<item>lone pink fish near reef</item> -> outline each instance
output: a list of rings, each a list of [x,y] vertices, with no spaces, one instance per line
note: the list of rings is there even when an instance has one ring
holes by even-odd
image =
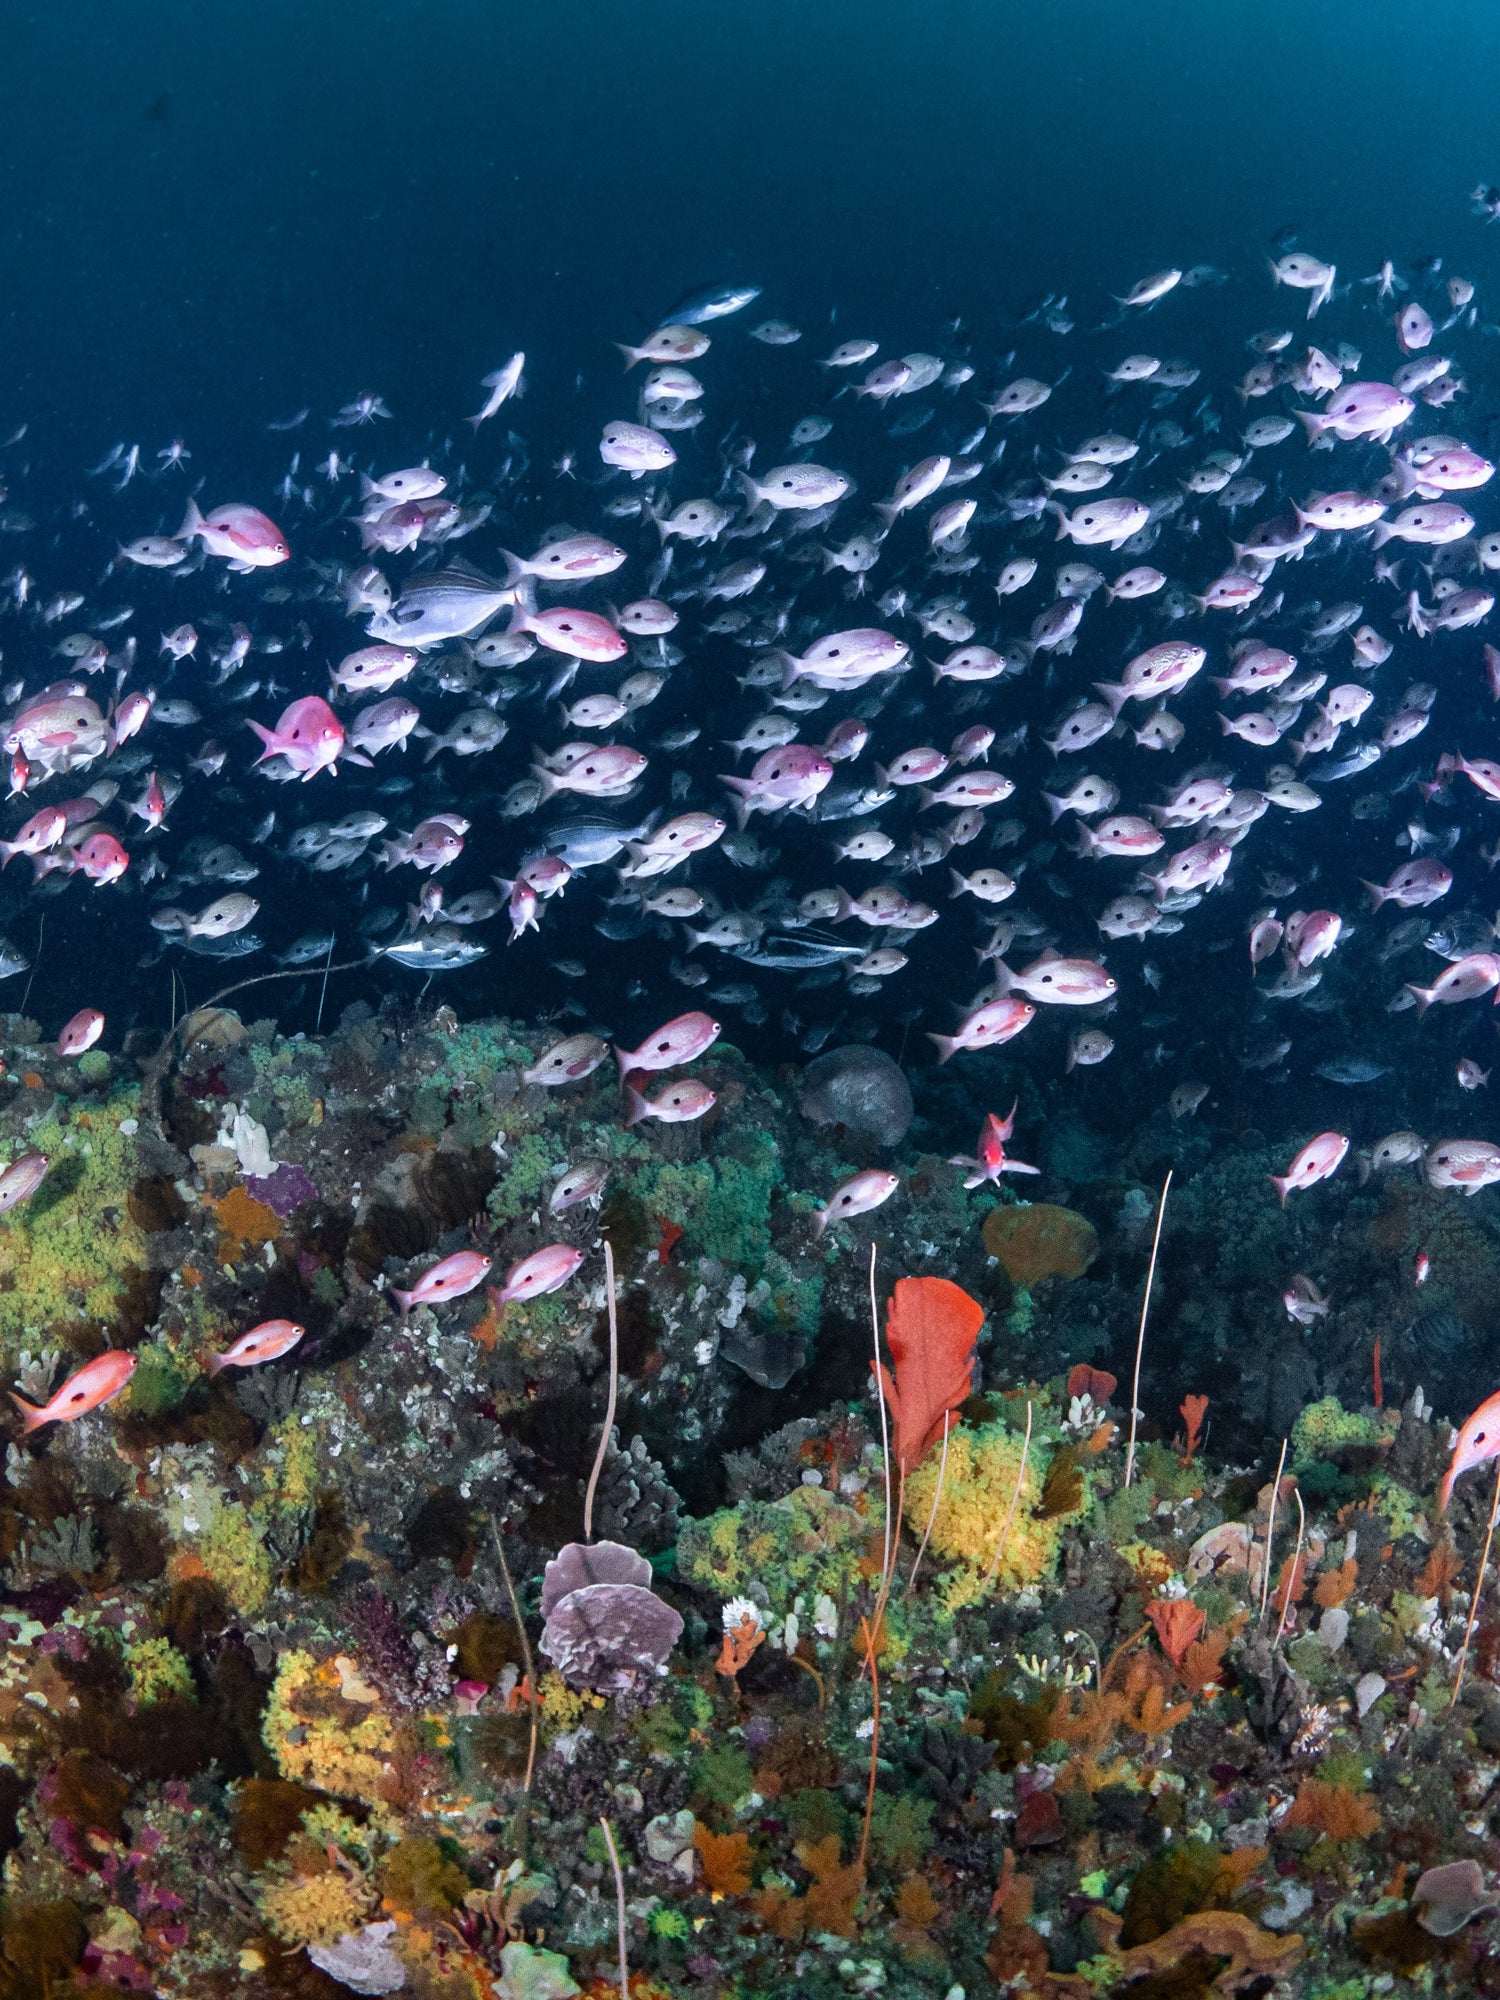
[[[37,1406],[11,1391],[11,1399],[21,1414],[25,1434],[29,1435],[38,1429],[55,1422],[71,1422],[106,1404],[121,1393],[135,1371],[137,1356],[122,1350],[107,1350],[69,1377],[44,1405]]]

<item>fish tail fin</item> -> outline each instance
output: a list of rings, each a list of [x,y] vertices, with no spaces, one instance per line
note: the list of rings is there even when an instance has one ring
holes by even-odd
[[[524,575],[514,585],[514,595],[510,621],[506,629],[506,637],[526,632],[530,629],[530,621],[534,618],[537,605],[534,579]]]
[[[252,720],[248,720],[248,724],[261,740],[264,747],[260,757],[255,761],[258,764],[280,754],[280,746],[274,731]]]
[[[1373,524],[1371,545],[1373,549],[1378,550],[1385,546],[1387,542],[1393,538],[1393,532],[1389,524],[1383,521],[1378,521]]]
[[[1050,823],[1055,825],[1062,816],[1068,809],[1067,801],[1044,791],[1042,795],[1049,811]]]
[[[414,1294],[392,1287],[389,1295],[397,1302],[399,1309],[403,1315],[410,1311]]]
[[[9,1398],[20,1412],[24,1435],[29,1435],[43,1426],[47,1419],[43,1417],[39,1407],[27,1401],[18,1394],[12,1391]]]
[[[627,1115],[625,1121],[627,1129],[633,1127],[650,1116],[650,1109],[645,1097],[626,1081],[624,1088]]]
[[[946,1063],[960,1045],[956,1038],[929,1032],[928,1037],[938,1048],[938,1065]]]
[[[762,490],[753,477],[747,471],[739,470],[735,475],[752,511],[760,505],[764,497]]]
[[[815,1239],[822,1240],[828,1224],[829,1214],[827,1208],[820,1208],[814,1212],[812,1219],[812,1226]]]
[[[1269,1176],[1272,1183],[1277,1189],[1281,1205],[1285,1207],[1288,1192],[1292,1184],[1290,1176],[1284,1177],[1273,1176]]]
[[[901,511],[899,507],[890,503],[874,503],[871,510],[880,516],[888,533]]]
[[[1323,412],[1299,410],[1292,412],[1304,425],[1309,443],[1315,443],[1331,426],[1331,420]]]
[[[173,539],[180,541],[187,540],[201,532],[206,523],[194,497],[189,496],[183,522]]]
[[[1456,1477],[1456,1468],[1451,1466],[1441,1481],[1438,1490],[1438,1511],[1440,1515],[1446,1512]]]
[[[1058,519],[1058,527],[1055,540],[1060,542],[1068,538],[1069,530],[1066,510],[1058,503],[1051,501],[1048,505],[1048,511],[1055,513]]]
[[[1368,891],[1371,897],[1371,913],[1378,911],[1389,897],[1389,892],[1385,887],[1360,878],[1362,887]]]
[[[627,373],[643,358],[636,349],[626,344],[617,342],[611,343],[624,358],[624,368]]]
[[[523,560],[508,549],[501,548],[499,552],[506,563],[506,574],[504,581],[506,587],[515,587],[527,576],[526,566]]]
[[[1412,983],[1405,983],[1404,990],[1412,995],[1418,1010],[1420,1020],[1434,1000],[1434,989],[1424,989]]]
[[[803,663],[785,649],[778,648],[773,651],[770,657],[779,661],[782,671],[782,692],[787,692],[803,674]]]
[[[958,870],[950,867],[950,876],[953,886],[950,892],[950,900],[968,892],[968,882],[964,875]]]
[[[218,1353],[210,1353],[205,1359],[205,1367],[210,1376],[217,1376],[226,1365],[225,1357]]]

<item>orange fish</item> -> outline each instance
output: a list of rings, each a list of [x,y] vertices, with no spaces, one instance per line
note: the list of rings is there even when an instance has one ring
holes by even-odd
[[[1461,1426],[1450,1466],[1439,1487],[1439,1513],[1445,1512],[1456,1479],[1464,1472],[1500,1456],[1500,1390],[1484,1401]]]
[[[226,1367],[248,1367],[275,1360],[288,1352],[304,1337],[305,1327],[287,1320],[271,1320],[258,1325],[239,1337],[227,1351],[206,1356],[206,1366],[210,1374],[216,1374]]]
[[[109,1402],[124,1389],[136,1367],[136,1355],[120,1350],[109,1350],[95,1358],[66,1380],[45,1405],[36,1407],[12,1391],[11,1399],[21,1413],[24,1431],[27,1435],[50,1423],[73,1421]]]

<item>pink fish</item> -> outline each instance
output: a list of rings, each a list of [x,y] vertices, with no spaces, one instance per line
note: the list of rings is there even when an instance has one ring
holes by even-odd
[[[835,725],[820,748],[822,756],[832,762],[850,761],[859,757],[866,746],[870,732],[868,724],[851,717]]]
[[[824,1207],[816,1212],[813,1218],[814,1235],[821,1238],[830,1221],[847,1220],[870,1211],[889,1199],[899,1185],[899,1176],[886,1170],[873,1169],[857,1173],[835,1190]]]
[[[1014,782],[1002,773],[984,769],[953,776],[939,789],[924,787],[920,794],[919,810],[925,811],[934,806],[986,807],[1001,803],[1012,796],[1015,790]]]
[[[110,724],[111,752],[116,751],[140,732],[152,712],[156,698],[155,690],[136,690],[123,698],[115,707]]]
[[[1470,1196],[1500,1179],[1500,1146],[1484,1140],[1452,1139],[1435,1143],[1425,1156],[1424,1168],[1429,1185],[1435,1188],[1456,1188]]]
[[[1258,965],[1275,951],[1282,941],[1285,926],[1273,915],[1267,915],[1256,922],[1252,927],[1249,938],[1249,952],[1253,974]]]
[[[210,1374],[216,1374],[226,1367],[249,1367],[277,1359],[291,1350],[304,1337],[305,1327],[284,1318],[262,1322],[239,1337],[227,1351],[207,1355],[205,1364]]]
[[[245,504],[233,503],[214,508],[205,518],[194,499],[189,499],[184,520],[175,539],[181,541],[199,538],[208,554],[227,559],[233,568],[243,571],[278,565],[288,560],[290,550],[281,530],[262,512]]]
[[[630,746],[606,744],[581,746],[582,754],[569,758],[563,768],[535,767],[543,801],[562,791],[600,797],[618,796],[631,787],[647,768],[648,757]]]
[[[1108,999],[1117,992],[1117,982],[1101,965],[1087,959],[1066,959],[1054,953],[1045,952],[1020,972],[1012,972],[1001,960],[996,963],[996,982],[1005,993],[1019,992],[1039,1003],[1066,1005],[1093,1005]]]
[[[35,856],[56,847],[67,828],[66,815],[54,806],[41,809],[26,821],[11,841],[0,842],[1,868],[17,855]],[[97,802],[92,802],[97,813]]]
[[[939,1051],[938,1062],[945,1063],[956,1051],[983,1049],[1002,1045],[1021,1033],[1035,1015],[1035,1007],[1025,1001],[1009,996],[985,1004],[966,1016],[953,1037],[928,1032]]]
[[[436,872],[452,864],[464,850],[464,835],[469,829],[469,821],[450,814],[439,814],[421,822],[408,834],[383,844],[380,859],[386,869],[408,863],[423,872]]]
[[[19,1157],[0,1171],[0,1213],[6,1212],[28,1199],[42,1183],[50,1164],[47,1156],[37,1153],[28,1153]]]
[[[280,755],[306,781],[325,768],[333,769],[345,746],[344,728],[323,698],[309,695],[291,703],[281,714],[273,731],[252,720],[249,724],[265,745],[257,765]]]
[[[524,879],[518,878],[510,885],[507,910],[511,928],[508,944],[512,944],[527,930],[538,932],[540,928],[537,917],[538,899],[535,889]]]
[[[1276,1185],[1283,1207],[1290,1192],[1306,1190],[1334,1174],[1348,1152],[1349,1138],[1331,1131],[1317,1136],[1298,1152],[1284,1177],[1271,1176],[1272,1184]]]
[[[951,764],[965,766],[980,760],[987,755],[995,740],[996,733],[992,726],[980,724],[971,727],[959,733],[950,745],[948,755]]]
[[[486,1277],[493,1265],[489,1255],[473,1251],[462,1251],[447,1257],[424,1273],[409,1292],[392,1288],[392,1294],[404,1314],[419,1304],[442,1303],[461,1297],[474,1290]]]
[[[1310,913],[1295,912],[1287,921],[1285,928],[1285,942],[1287,950],[1298,967],[1305,968],[1321,958],[1331,955],[1342,931],[1342,919],[1335,913],[1321,909]]]
[[[11,1391],[11,1399],[21,1413],[24,1434],[28,1435],[47,1424],[73,1421],[108,1403],[124,1389],[135,1369],[137,1356],[122,1350],[109,1350],[98,1356],[67,1379],[44,1406],[36,1406]]]
[[[740,796],[739,812],[742,825],[750,813],[808,804],[822,792],[832,778],[833,764],[815,749],[797,742],[770,749],[754,764],[748,779],[722,773],[719,780]]]
[[[1488,1462],[1500,1454],[1500,1391],[1486,1399],[1466,1420],[1460,1429],[1449,1468],[1439,1485],[1439,1514],[1445,1512],[1457,1478],[1466,1471]]]
[[[564,606],[553,607],[541,612],[537,608],[534,586],[528,577],[517,583],[514,607],[506,636],[529,633],[546,648],[590,663],[606,664],[622,658],[628,650],[627,641],[610,621],[599,614]]]
[[[98,886],[108,885],[122,877],[130,865],[130,856],[115,836],[108,833],[96,833],[74,848],[36,855],[34,866],[38,878],[59,868],[66,874],[82,873]]]
[[[525,1301],[559,1290],[578,1269],[583,1260],[583,1253],[569,1245],[556,1244],[545,1247],[511,1266],[502,1288],[489,1287],[489,1295],[494,1306],[498,1309],[515,1300]]]
[[[1500,956],[1490,953],[1471,953],[1450,963],[1428,989],[1408,982],[1405,990],[1413,995],[1421,1015],[1433,1004],[1455,1004],[1472,999],[1500,986]]]
[[[687,1078],[663,1087],[649,1100],[627,1083],[625,1090],[627,1109],[626,1126],[631,1127],[646,1119],[656,1119],[666,1123],[685,1123],[701,1118],[715,1105],[716,1093],[699,1079]]]
[[[1211,889],[1224,879],[1232,857],[1232,849],[1225,841],[1209,839],[1194,844],[1173,856],[1159,872],[1146,877],[1159,901],[1171,894],[1178,894],[1197,889]]]
[[[59,1055],[64,1057],[82,1054],[98,1042],[105,1028],[105,1015],[96,1009],[85,1007],[77,1012],[61,1031],[57,1046]]]
[[[590,1160],[569,1168],[555,1184],[548,1201],[549,1212],[555,1215],[582,1203],[599,1204],[609,1171],[606,1161]]]
[[[979,1137],[976,1157],[955,1156],[948,1163],[972,1169],[964,1183],[965,1188],[971,1190],[989,1182],[998,1182],[1004,1173],[1038,1174],[1041,1169],[1008,1157],[1004,1149],[1012,1134],[1017,1105],[1013,1103],[1011,1111],[1003,1122],[993,1114],[987,1115]]]
[[[688,1012],[671,1020],[651,1035],[634,1052],[616,1048],[615,1052],[622,1081],[634,1070],[656,1071],[669,1069],[693,1061],[707,1050],[721,1033],[721,1025],[703,1012]]]
[[[1362,884],[1371,894],[1373,910],[1379,910],[1387,900],[1402,908],[1426,906],[1447,894],[1453,883],[1452,871],[1441,862],[1428,858],[1421,858],[1400,865],[1383,886],[1365,880]]]

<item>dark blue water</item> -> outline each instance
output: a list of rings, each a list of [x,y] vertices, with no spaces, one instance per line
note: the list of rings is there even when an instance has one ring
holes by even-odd
[[[1096,331],[1114,293],[1159,266],[1212,262],[1231,274],[1224,287],[1177,295],[1146,338],[1198,361],[1232,423],[1247,331],[1276,321],[1302,328],[1300,300],[1273,291],[1264,260],[1278,231],[1338,262],[1344,278],[1438,254],[1489,294],[1500,277],[1500,235],[1471,214],[1468,191],[1500,170],[1473,78],[1500,56],[1500,19],[1468,7],[1415,23],[1408,9],[1109,5],[693,5],[265,4],[231,13],[166,1],[150,9],[10,7],[0,27],[0,434],[25,421],[26,504],[46,525],[24,553],[43,589],[94,586],[118,536],[176,528],[183,492],[177,474],[117,498],[83,472],[115,442],[188,441],[206,500],[271,497],[294,448],[309,462],[335,444],[397,463],[467,458],[471,484],[493,483],[510,424],[527,440],[533,470],[499,495],[499,540],[527,548],[564,512],[597,526],[596,496],[555,486],[548,467],[569,448],[594,482],[598,424],[630,407],[609,342],[649,331],[687,287],[730,278],[764,286],[758,306],[807,330],[797,349],[757,348],[738,323],[715,349],[712,423],[684,450],[684,478],[717,479],[713,442],[730,428],[782,449],[789,424],[827,391],[808,359],[848,333],[970,357],[979,388],[1005,379],[1003,356],[1051,380],[1072,367],[1067,409],[1030,436],[1107,427]],[[1248,1009],[1240,951],[1261,868],[1307,860],[1305,828],[1265,826],[1232,889],[1165,951],[1165,994],[1141,986],[1133,943],[1110,954],[1131,967],[1127,1042],[1175,1077],[1188,1064],[1252,1105],[1259,1084],[1234,1064]],[[32,1009],[61,1019],[79,1003],[79,950],[106,949],[133,1019],[169,1014],[168,972],[139,961],[151,943],[138,894],[96,897],[75,884],[57,910]],[[951,1021],[976,986],[968,911],[919,944],[922,985],[879,1008],[893,1050]],[[352,777],[293,798],[196,785],[173,829],[242,836],[267,807],[330,818],[369,799]],[[932,435],[893,445],[869,406],[840,422],[836,454],[872,497],[905,459],[956,440],[975,418],[969,401],[947,404]],[[462,1011],[532,1007],[563,992],[534,941],[452,981]],[[643,966],[631,947],[600,941],[593,885],[549,914],[545,953],[581,957],[613,998]],[[744,723],[760,699],[717,695],[740,656],[703,647],[651,722]],[[261,855],[267,942],[283,946],[343,895]],[[1413,1021],[1384,1022],[1385,973],[1367,1018],[1298,1022],[1305,1066],[1377,1030],[1395,1069]],[[1339,810],[1320,817],[1316,840],[1352,916],[1353,877],[1401,859],[1382,830],[1379,867]],[[145,632],[204,611],[205,587],[140,572],[125,579]],[[480,405],[480,378],[517,348],[528,354],[528,396],[474,441],[461,419]],[[895,702],[879,755],[958,724],[946,695],[929,724],[915,681]],[[1038,672],[1013,706],[1039,730],[1094,669]],[[1493,454],[1495,400],[1475,333],[1463,434]],[[457,774],[484,813],[519,770],[538,719],[511,740],[501,770]],[[348,528],[288,513],[297,554],[350,557]],[[517,860],[525,832],[490,828],[456,893]],[[396,413],[376,434],[329,431],[333,410],[370,391]],[[830,872],[794,831],[768,834],[799,892]],[[46,657],[35,630],[9,623],[0,642],[34,687]],[[657,968],[623,1029],[690,1002]],[[1066,296],[1077,340],[1018,322],[1045,295]],[[336,614],[310,614],[317,664],[358,637]],[[1126,606],[1090,616],[1112,663],[1137,627]],[[28,950],[38,910],[7,884],[0,917]],[[381,966],[335,984],[335,1003],[410,979]],[[1315,579],[1325,599],[1363,588],[1364,556]],[[251,578],[207,603],[253,621],[262,586]],[[1094,946],[1091,908],[1061,900],[1069,947]],[[843,602],[832,587],[805,591],[799,609],[826,625]],[[315,983],[281,995],[286,1021],[311,1025]],[[1027,1039],[1059,1059],[1070,1022],[1051,1017]],[[1051,766],[1034,749],[1020,779],[1032,807]],[[290,693],[322,685],[294,656],[277,673]],[[1480,716],[1478,683],[1466,683],[1443,720]],[[698,753],[698,805],[713,803],[714,756]],[[635,589],[655,538],[630,527]],[[307,406],[314,414],[293,437],[266,427]],[[193,999],[220,983],[216,968],[193,963]],[[417,887],[406,877],[372,891],[405,903]],[[715,861],[720,893],[752,888]],[[494,563],[493,531],[463,551]],[[1201,587],[1209,556],[1179,559]],[[1459,893],[1488,892],[1476,862]],[[463,703],[429,703],[441,727]]]
[[[570,0],[536,9],[469,0],[262,0],[229,9],[165,0],[146,8],[9,3],[0,23],[0,406],[72,440],[184,434],[239,454],[263,417],[372,388],[423,425],[467,410],[477,378],[517,346],[535,355],[536,395],[558,395],[607,339],[643,329],[689,284],[750,273],[799,324],[876,319],[889,342],[929,340],[954,315],[982,330],[1048,289],[1095,302],[1149,268],[1207,260],[1254,272],[1272,231],[1292,223],[1352,267],[1460,246],[1476,279],[1493,272],[1500,246],[1467,217],[1465,193],[1500,168],[1478,78],[1495,73],[1500,17],[1484,7],[1228,5],[1178,0],[1125,9],[1096,0],[920,0],[920,4]]]

